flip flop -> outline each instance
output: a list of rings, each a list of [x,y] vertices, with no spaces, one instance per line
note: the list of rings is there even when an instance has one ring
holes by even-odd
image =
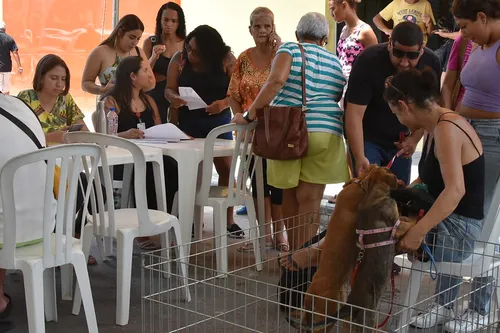
[[[8,294],[4,293],[4,295],[7,299],[8,297],[9,302],[3,312],[0,313],[0,319],[4,319],[8,317],[9,316],[13,306],[12,303],[11,297]]]

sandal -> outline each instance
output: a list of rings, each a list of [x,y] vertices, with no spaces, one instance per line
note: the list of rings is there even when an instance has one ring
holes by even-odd
[[[0,319],[4,319],[8,317],[9,316],[12,309],[12,302],[11,298],[8,294],[4,293],[4,295],[9,301],[9,302],[3,312],[0,313]]]
[[[280,252],[288,252],[290,251],[289,246],[287,242],[280,242],[275,245],[274,248],[275,249]]]
[[[97,261],[96,261],[95,257],[94,257],[90,255],[88,258],[88,265],[92,266],[97,265]]]
[[[150,239],[139,242],[137,242],[138,247],[143,250],[148,251],[152,251],[157,250],[159,249],[157,245]]]
[[[328,201],[328,203],[333,204],[335,204],[337,199],[337,196],[339,195],[334,195],[334,196],[329,198]]]
[[[240,239],[244,238],[245,234],[243,230],[235,223],[234,223],[227,227],[227,229],[228,237],[238,239]]]

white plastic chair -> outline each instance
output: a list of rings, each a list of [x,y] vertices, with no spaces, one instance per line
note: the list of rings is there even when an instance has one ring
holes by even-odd
[[[44,309],[47,321],[57,321],[56,291],[55,284],[55,267],[67,265],[73,265],[76,273],[77,279],[83,290],[83,300],[89,333],[98,332],[94,307],[87,268],[87,260],[82,250],[80,240],[73,238],[72,234],[75,212],[75,204],[80,174],[83,165],[89,170],[87,163],[89,158],[91,172],[87,173],[87,182],[92,183],[102,150],[96,145],[64,145],[51,148],[47,148],[13,158],[6,163],[0,174],[0,187],[3,205],[4,225],[3,249],[0,253],[0,267],[6,269],[20,269],[23,273],[25,290],[29,332],[34,333],[45,333]],[[43,242],[32,245],[16,248],[16,205],[14,194],[14,180],[19,169],[27,164],[39,163],[43,165],[46,160],[46,181],[44,197],[39,199],[44,201],[44,211],[39,213],[40,221],[39,227],[43,229]],[[53,208],[54,198],[53,194],[54,170],[56,163],[61,166],[60,175],[59,194],[55,212]],[[90,191],[86,191],[84,204],[88,202]]]
[[[258,271],[262,270],[261,250],[259,244],[259,233],[257,227],[256,214],[252,195],[247,186],[247,181],[250,174],[250,163],[253,153],[248,154],[253,132],[258,123],[254,122],[247,125],[228,124],[213,129],[208,135],[205,142],[201,186],[196,196],[195,205],[200,207],[202,211],[204,206],[209,206],[213,207],[213,214],[217,267],[217,271],[222,274],[227,274],[228,270],[227,237],[227,208],[242,205],[246,205],[248,213],[248,218],[250,226],[250,238],[253,242],[254,253],[256,261],[256,267]],[[211,182],[213,167],[214,149],[217,137],[227,132],[236,132],[236,143],[233,155],[228,186],[211,186]],[[195,230],[201,230],[202,226],[202,220],[196,220]],[[239,157],[241,163],[237,164]]]
[[[500,262],[493,260],[495,253],[495,246],[500,236],[500,182],[495,186],[495,190],[489,210],[483,221],[483,226],[481,236],[475,247],[472,255],[462,262],[458,263],[444,262],[436,262],[437,272],[459,277],[465,276],[474,278],[477,277],[486,277],[485,273],[498,277],[495,273],[496,269],[500,264]],[[406,333],[410,327],[408,325],[411,318],[411,311],[413,306],[416,305],[424,273],[430,272],[430,262],[413,261],[411,265],[411,270],[407,289],[404,294],[405,296],[403,306],[407,309],[402,312],[399,321],[399,333]],[[497,301],[500,301],[500,288],[496,288]]]
[[[94,236],[115,238],[117,242],[117,292],[116,325],[128,325],[129,317],[133,246],[135,237],[145,237],[157,235],[161,235],[162,248],[165,249],[165,256],[168,256],[168,232],[172,233],[176,245],[181,245],[180,227],[177,217],[162,211],[148,210],[146,199],[146,162],[142,150],[135,144],[119,137],[102,134],[85,132],[73,132],[65,135],[66,142],[88,142],[98,144],[102,150],[102,173],[104,185],[109,204],[105,207],[102,193],[100,177],[96,177],[95,185],[97,197],[91,196],[92,212],[92,217],[85,226],[82,235],[83,250],[86,257],[89,255],[90,247]],[[110,174],[105,150],[108,145],[128,150],[133,157],[134,165],[134,184],[136,208],[115,210],[113,206],[112,180]],[[186,265],[182,262],[179,267],[184,278],[184,297],[189,302],[191,298],[188,287],[188,274]],[[77,315],[80,310],[81,296],[77,287],[74,299],[73,314]],[[175,256],[183,261],[187,260],[182,246],[175,246]],[[170,269],[170,265],[166,265],[166,270]]]

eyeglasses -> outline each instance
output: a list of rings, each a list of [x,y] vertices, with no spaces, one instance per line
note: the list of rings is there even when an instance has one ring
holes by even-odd
[[[385,87],[386,89],[390,87],[391,88],[395,90],[397,92],[402,96],[404,100],[408,100],[408,99],[405,93],[404,93],[399,89],[392,84],[393,76],[389,76],[386,80],[385,83]]]
[[[416,60],[420,55],[420,50],[418,51],[410,51],[406,52],[396,48],[393,45],[392,52],[393,56],[397,58],[402,58],[406,56],[408,60]]]

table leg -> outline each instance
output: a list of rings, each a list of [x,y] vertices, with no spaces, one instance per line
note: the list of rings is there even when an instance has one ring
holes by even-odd
[[[197,176],[199,161],[193,156],[180,156],[176,159],[180,168],[178,169],[179,177],[178,202],[179,208],[179,219],[182,242],[185,246],[185,252],[186,256],[189,256],[190,252],[191,233],[194,219],[194,211],[196,191]]]
[[[155,186],[157,202],[157,209],[161,211],[167,212],[166,196],[165,181],[164,167],[163,160],[163,156],[162,154],[158,160],[152,162],[154,175]]]

